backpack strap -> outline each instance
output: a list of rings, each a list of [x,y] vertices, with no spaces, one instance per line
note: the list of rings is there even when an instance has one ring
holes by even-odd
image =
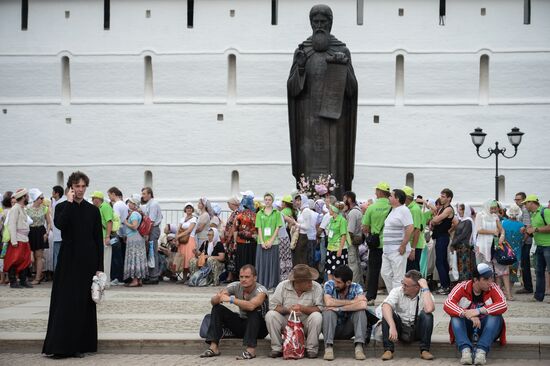
[[[546,226],[549,224],[546,221],[544,213],[545,213],[545,211],[546,207],[542,207],[541,210],[541,216],[545,227]]]

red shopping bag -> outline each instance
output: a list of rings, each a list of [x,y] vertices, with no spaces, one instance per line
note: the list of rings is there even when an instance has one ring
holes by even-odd
[[[297,316],[295,311],[292,311],[289,317],[287,324],[283,333],[283,359],[299,359],[304,358],[305,352],[305,340],[304,329],[303,325],[301,321]]]

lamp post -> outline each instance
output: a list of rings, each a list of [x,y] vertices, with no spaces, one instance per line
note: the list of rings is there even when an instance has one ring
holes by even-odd
[[[491,155],[495,154],[495,198],[498,202],[499,199],[498,184],[499,173],[498,175],[498,160],[499,154],[506,158],[510,159],[516,156],[518,148],[521,142],[524,133],[520,131],[518,127],[514,127],[507,135],[510,143],[514,148],[514,154],[510,156],[505,156],[506,148],[499,148],[499,143],[497,140],[495,143],[495,148],[488,148],[488,156],[482,156],[479,151],[480,147],[483,145],[486,135],[481,128],[475,128],[474,132],[470,133],[472,141],[476,148],[476,152],[479,157],[483,159],[488,159]]]

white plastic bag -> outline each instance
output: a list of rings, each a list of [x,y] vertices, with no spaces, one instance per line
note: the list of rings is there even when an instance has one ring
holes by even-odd
[[[91,296],[93,301],[97,304],[101,303],[104,299],[105,285],[106,287],[107,278],[106,274],[102,272],[99,272],[99,274],[93,276],[91,288]]]
[[[457,281],[459,280],[459,276],[457,259],[457,255],[456,251],[454,251],[449,253],[449,258],[448,256],[449,264],[450,268],[449,275],[451,281]]]
[[[155,258],[154,247],[154,243],[153,241],[149,241],[148,252],[148,257],[147,264],[149,268],[155,268]]]

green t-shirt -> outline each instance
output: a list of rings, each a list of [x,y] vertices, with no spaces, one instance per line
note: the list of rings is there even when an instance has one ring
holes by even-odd
[[[286,208],[282,209],[281,213],[286,217],[293,217],[293,212],[291,208],[287,207],[284,207]]]
[[[262,233],[263,242],[260,242],[260,237],[258,234],[258,244],[264,244],[268,242],[272,237],[278,235],[278,229],[283,226],[282,217],[280,212],[274,209],[273,209],[269,215],[266,214],[263,209],[258,212],[256,216],[255,227],[258,228],[258,232]],[[273,243],[274,245],[278,244],[277,239]]]
[[[413,220],[413,225],[414,229],[419,229],[420,233],[416,248],[419,249],[423,249],[425,246],[424,236],[422,230],[425,227],[424,222],[424,218],[421,210],[418,204],[413,200],[408,206],[412,216]],[[413,235],[411,238],[410,243],[412,248],[413,240]]]
[[[534,239],[538,247],[539,246],[543,246],[545,247],[550,246],[550,233],[534,232]],[[538,210],[531,215],[531,224],[533,228],[539,228],[545,226],[544,221],[541,214],[542,208],[539,206]],[[547,224],[550,225],[550,208],[545,208],[544,215]]]
[[[391,208],[388,198],[379,198],[372,204],[368,207],[363,217],[362,222],[363,225],[368,225],[370,228],[370,233],[379,234],[380,238],[380,243],[379,248],[383,248],[383,232],[382,234],[385,219],[386,219]]]
[[[104,239],[106,236],[106,232],[107,224],[110,220],[112,222],[114,217],[113,210],[111,206],[107,202],[103,202],[100,206],[99,208],[101,216],[102,224],[103,235]]]
[[[327,251],[338,251],[340,247],[341,238],[344,234],[346,237],[346,243],[343,248],[347,248],[347,239],[348,231],[347,226],[347,221],[340,213],[336,218],[332,217],[331,218],[327,227],[327,234],[328,240]]]

